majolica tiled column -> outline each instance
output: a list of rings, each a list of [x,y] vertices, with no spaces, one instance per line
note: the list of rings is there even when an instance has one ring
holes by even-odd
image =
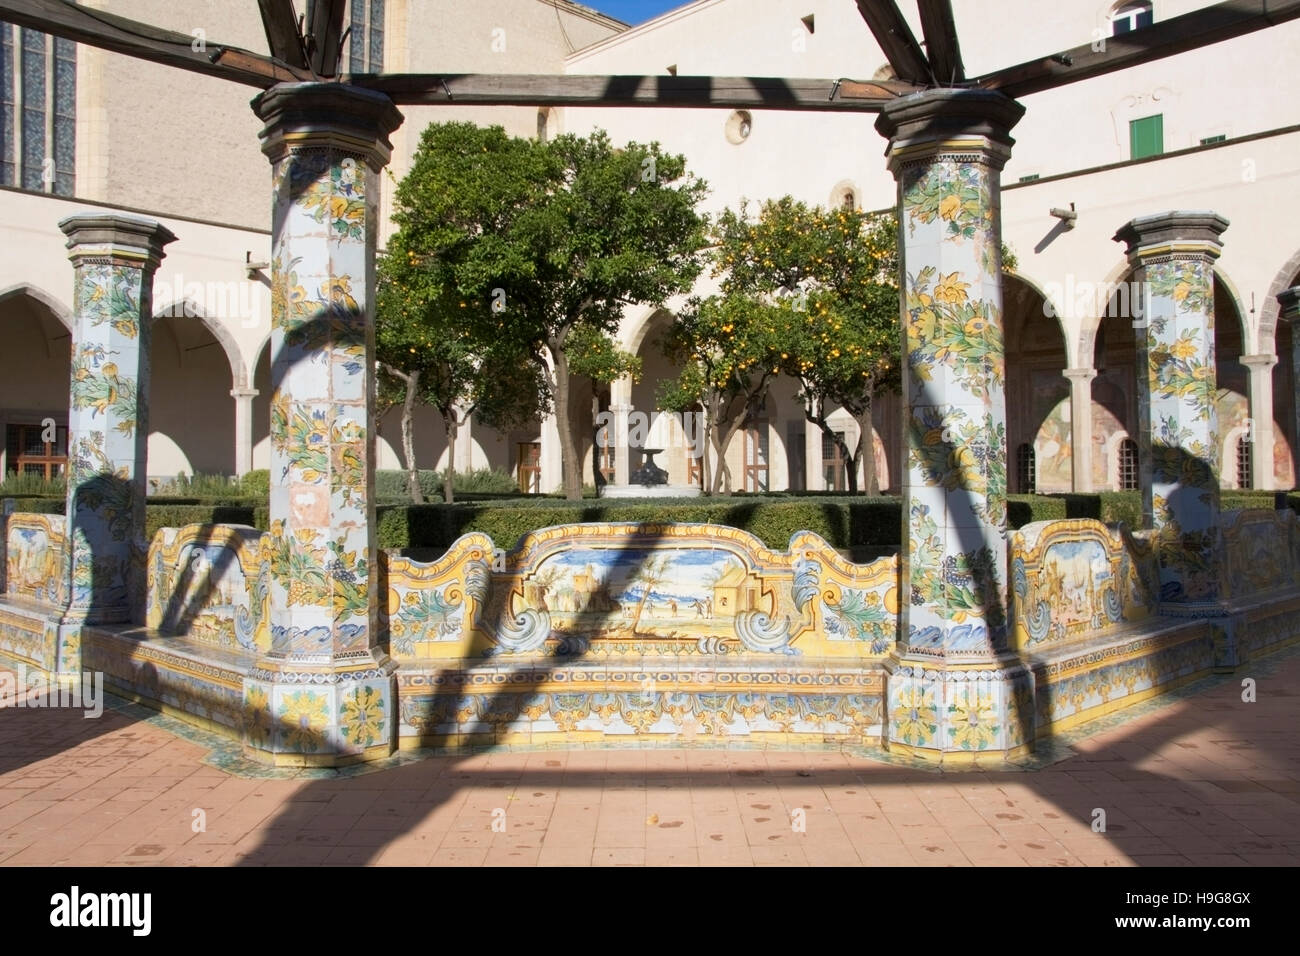
[[[254,98],[253,109],[266,124],[260,138],[273,167],[272,270],[271,529],[264,540],[264,559],[269,566],[271,648],[245,682],[245,746],[250,755],[284,764],[329,764],[390,754],[395,733],[393,664],[379,646],[374,505],[373,292],[379,172],[390,156],[389,134],[403,119],[388,97],[340,84],[281,84]]]
[[[1209,605],[1220,599],[1218,544],[1220,449],[1216,405],[1213,266],[1221,251],[1220,235],[1228,226],[1227,220],[1213,212],[1170,212],[1134,219],[1118,231],[1114,239],[1127,243],[1127,254],[1148,301],[1144,327],[1136,327],[1139,465],[1145,522],[1157,531],[1162,603]]]
[[[875,126],[890,142],[887,159],[898,182],[904,335],[904,430],[908,455],[903,472],[903,606],[899,645],[888,680],[888,748],[947,761],[1003,758],[1032,748],[1031,683],[1015,656],[1007,653],[1006,423],[1000,247],[1000,174],[1013,142],[1008,132],[1023,115],[1023,106],[993,91],[939,90],[900,99],[885,108]]]
[[[66,517],[69,555],[66,606],[58,631],[57,670],[80,670],[80,624],[143,623],[145,580],[145,492],[148,425],[147,407],[153,276],[164,254],[162,248],[176,237],[154,220],[112,214],[72,216],[60,222],[74,268],[74,311],[72,336]]]

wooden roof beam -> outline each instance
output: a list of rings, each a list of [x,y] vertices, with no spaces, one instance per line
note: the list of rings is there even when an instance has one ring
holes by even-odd
[[[1128,33],[1106,38],[1104,44],[1086,44],[1053,55],[986,74],[972,81],[975,86],[999,90],[1012,99],[1160,59],[1243,35],[1300,17],[1300,0],[1227,0]]]
[[[878,112],[887,102],[921,89],[912,84],[895,81],[865,81],[804,78],[723,77],[654,75],[643,76],[484,74],[348,74],[345,82],[387,94],[396,105],[483,105],[719,108],[842,112]]]
[[[308,67],[298,26],[298,21],[292,0],[258,0],[261,15],[271,55],[289,65],[304,70]]]
[[[964,80],[965,76],[953,13],[951,0],[918,0],[918,6],[929,64],[935,80],[941,84],[957,84]]]
[[[906,21],[901,14],[895,0],[856,0],[860,12],[899,80],[916,84],[925,84],[934,81],[929,64]]]
[[[319,76],[332,77],[341,72],[341,46],[346,0],[308,0],[307,21],[308,38],[307,47],[310,68]]]
[[[117,53],[261,88],[280,82],[312,79],[310,73],[253,53],[205,39],[202,49],[194,50],[196,36],[161,29],[123,17],[57,0],[0,0],[0,20]]]

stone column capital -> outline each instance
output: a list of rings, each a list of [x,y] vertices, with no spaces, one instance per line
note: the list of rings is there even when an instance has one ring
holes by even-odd
[[[1192,257],[1217,259],[1222,249],[1221,235],[1229,227],[1229,220],[1211,211],[1170,211],[1132,219],[1117,231],[1112,240],[1126,243],[1126,253],[1131,264],[1138,265],[1155,258],[1187,258]]]
[[[246,386],[241,386],[230,389],[230,395],[236,399],[252,399],[258,396],[260,393],[258,389]]]
[[[1008,159],[1014,141],[1009,133],[1026,111],[1024,106],[996,91],[973,89],[936,89],[895,99],[883,108],[875,124],[876,131],[891,141],[887,153],[890,169],[897,178],[905,166],[943,152],[966,157],[973,155],[980,161],[1000,170]]]
[[[1096,368],[1077,368],[1063,370],[1062,375],[1073,383],[1085,385],[1089,383],[1096,377],[1097,373]]]
[[[1276,296],[1281,307],[1280,318],[1289,321],[1300,320],[1300,286],[1295,286],[1282,291]]]
[[[273,164],[282,160],[291,150],[303,148],[333,148],[358,156],[377,172],[389,161],[391,154],[389,134],[401,125],[404,117],[388,96],[342,83],[280,83],[255,97],[251,104],[254,111],[266,124],[260,135],[262,149]]]
[[[68,238],[69,258],[75,263],[94,260],[152,270],[156,269],[164,256],[163,247],[176,240],[176,235],[155,220],[123,214],[77,214],[61,220],[58,225]]]
[[[1276,365],[1278,360],[1276,355],[1265,353],[1258,354],[1239,357],[1240,363],[1256,371],[1262,372],[1270,370]]]

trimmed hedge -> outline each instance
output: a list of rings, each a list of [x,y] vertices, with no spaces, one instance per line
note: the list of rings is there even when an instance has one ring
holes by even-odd
[[[378,507],[378,541],[380,548],[445,548],[461,535],[476,531],[488,534],[499,547],[512,548],[523,535],[540,528],[563,524],[590,522],[631,523],[704,523],[743,529],[755,535],[770,549],[785,550],[793,533],[804,530],[816,532],[837,548],[890,548],[898,545],[901,526],[900,501],[896,498],[859,498],[855,500],[779,501],[697,498],[689,499],[642,499],[631,501],[558,502],[553,499],[518,501],[504,507],[493,503],[467,503]]]
[[[1038,521],[1059,520],[1067,517],[1066,503],[1057,498],[1037,495],[1014,494],[1008,496],[1008,524],[1010,528],[1017,529],[1027,524]]]
[[[229,524],[252,525],[256,512],[252,506],[196,505],[151,505],[146,506],[146,540],[151,542],[159,529],[168,527],[177,528],[191,524]]]
[[[451,504],[377,506],[377,544],[384,549],[443,550],[463,534],[476,531],[488,534],[499,547],[513,548],[526,533],[549,526],[585,522],[634,523],[701,523],[740,528],[754,534],[767,548],[784,551],[793,533],[809,529],[826,539],[834,547],[845,550],[886,552],[898,549],[902,526],[901,503],[898,497],[793,494],[789,495],[568,501],[549,497],[514,498],[503,501],[468,501]],[[1123,521],[1131,528],[1141,527],[1141,493],[1132,491],[1074,495],[1008,495],[1008,525],[1015,529],[1031,522],[1069,518],[1092,518],[1108,523]],[[261,501],[202,502],[195,499],[148,499],[145,527],[150,540],[159,528],[199,523],[242,524],[265,530],[269,527],[269,508]],[[1223,508],[1269,508],[1273,502],[1300,512],[1300,492],[1228,492],[1222,495]],[[63,513],[62,498],[14,498],[16,512]]]

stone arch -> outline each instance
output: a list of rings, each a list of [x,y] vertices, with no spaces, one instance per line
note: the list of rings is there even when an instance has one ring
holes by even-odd
[[[71,371],[71,312],[57,299],[32,284],[18,284],[0,291],[0,321],[6,347],[0,351],[0,436],[6,440],[0,448],[4,469],[16,468],[17,462],[7,459],[9,428],[42,428],[52,418],[65,436],[68,422],[69,382]],[[55,450],[55,455],[67,453],[64,445]]]
[[[225,325],[204,315],[200,306],[188,300],[180,300],[154,312],[150,320],[152,324],[149,393],[149,447],[150,475],[171,476],[179,472],[234,475],[236,471],[235,403],[230,391],[244,386],[247,380],[242,355]],[[174,349],[170,358],[161,350]]]
[[[1243,301],[1235,285],[1226,272],[1217,265],[1213,270],[1215,285],[1214,289],[1217,314],[1220,292],[1226,293],[1227,300],[1232,306],[1236,314],[1242,347],[1241,354],[1253,354],[1248,350],[1253,340],[1247,319],[1247,313],[1243,306]],[[1273,352],[1271,336],[1267,343],[1263,342],[1262,337],[1258,343],[1261,347],[1268,344],[1268,351]]]
[[[151,323],[156,323],[161,318],[193,319],[199,322],[216,340],[222,346],[230,368],[232,388],[239,388],[247,385],[251,377],[246,367],[238,344],[229,330],[223,323],[204,314],[202,308],[197,304],[188,299],[178,301],[155,313],[151,318]]]
[[[1111,306],[1111,297],[1108,296],[1106,302],[1101,304],[1094,314],[1082,316],[1075,346],[1074,367],[1096,367],[1095,345],[1097,333]],[[1127,257],[1122,257],[1118,263],[1112,267],[1102,280],[1102,286],[1106,289],[1112,289],[1128,279],[1134,270]]]
[[[1270,284],[1259,312],[1259,326],[1262,346],[1264,334],[1268,334],[1270,342],[1274,341],[1274,335],[1280,315],[1280,306],[1277,298],[1280,293],[1300,283],[1300,248],[1281,267]]]
[[[1071,367],[1067,340],[1057,313],[1042,290],[1030,279],[1017,274],[1004,274],[1002,282],[1006,348],[1005,374],[1007,403],[1007,446],[1015,450],[1025,443],[1033,447],[1038,467],[1038,488],[1048,491],[1070,491],[1073,451],[1069,419],[1070,407],[1070,385],[1063,373]]]
[[[73,318],[71,310],[66,307],[63,302],[36,286],[25,283],[19,283],[0,290],[0,305],[11,298],[26,297],[40,304],[71,333]]]

